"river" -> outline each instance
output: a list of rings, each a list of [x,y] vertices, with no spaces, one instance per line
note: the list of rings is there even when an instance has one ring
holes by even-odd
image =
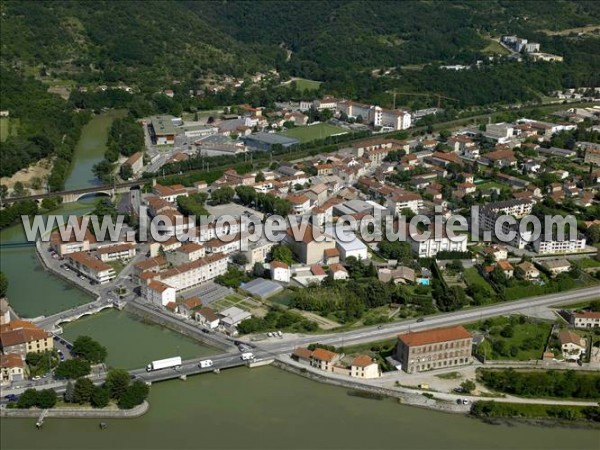
[[[100,184],[100,182],[93,173],[93,166],[101,161],[104,157],[109,129],[114,119],[124,117],[128,111],[125,110],[112,110],[95,116],[83,127],[81,137],[76,146],[71,171],[65,182],[65,189],[70,190],[84,188]]]
[[[472,449],[529,448],[552,449],[557,448],[598,449],[600,435],[597,430],[572,430],[527,426],[494,426],[466,417],[400,405],[394,400],[376,401],[349,396],[344,389],[318,383],[269,367],[254,369],[239,368],[190,378],[186,381],[171,381],[152,385],[150,397],[151,410],[138,419],[107,420],[108,429],[100,431],[97,420],[77,419],[46,419],[42,431],[35,431],[34,419],[2,419],[0,430],[0,449],[98,449],[119,448],[136,449],[211,448],[333,448],[340,449],[367,448]],[[108,348],[108,365],[130,368],[143,366],[150,360],[178,354],[188,357],[209,355],[215,351],[173,332],[143,322],[123,312],[107,311],[64,326],[65,337],[73,339],[82,334],[90,335]],[[3,250],[0,256],[1,267],[9,278],[9,300],[18,313],[28,317],[51,313],[90,300],[87,295],[46,272],[40,266],[33,247]],[[89,157],[78,153],[70,180],[80,187],[81,180],[89,180]],[[59,214],[82,214],[91,209],[93,201],[64,205]],[[21,228],[16,226],[1,232],[2,242],[24,240]],[[82,139],[104,139],[91,128],[86,126]],[[77,148],[99,149],[104,143],[97,141]],[[78,163],[81,155],[84,163]]]

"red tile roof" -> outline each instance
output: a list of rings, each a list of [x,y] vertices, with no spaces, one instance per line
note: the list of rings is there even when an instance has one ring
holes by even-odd
[[[312,358],[321,361],[326,361],[330,362],[337,358],[338,354],[321,348],[317,348],[312,352],[311,357]]]
[[[461,339],[466,339],[471,337],[471,335],[463,326],[455,326],[424,331],[401,334],[398,337],[402,342],[409,346],[418,346],[436,343],[446,342]]]
[[[359,355],[351,362],[351,366],[364,367],[368,366],[374,363],[373,359],[370,356],[366,355]]]

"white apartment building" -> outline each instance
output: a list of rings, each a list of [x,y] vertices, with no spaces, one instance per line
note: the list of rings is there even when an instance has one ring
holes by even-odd
[[[580,236],[574,240],[565,240],[561,241],[555,240],[544,240],[540,238],[533,242],[534,249],[537,253],[542,254],[576,253],[585,250],[586,244],[586,237]]]
[[[407,193],[395,194],[386,200],[386,206],[392,215],[400,215],[403,209],[407,208],[411,210],[418,215],[419,209],[423,208],[423,202],[422,197],[418,194],[410,192],[405,192]]]
[[[433,231],[431,235],[427,240],[418,240],[410,236],[409,239],[413,253],[419,257],[435,257],[439,251],[446,251],[467,252],[467,245],[468,235],[461,235],[457,236],[452,240],[443,234],[439,239],[436,239]]]
[[[123,243],[121,244],[111,245],[98,248],[96,252],[100,257],[100,261],[104,262],[120,260],[127,260],[133,258],[136,254],[136,248],[134,243]]]
[[[197,285],[215,278],[216,277],[224,274],[227,270],[227,257],[219,253],[215,253],[189,263],[183,264],[163,272],[158,272],[155,278],[166,284],[173,287],[177,292]]]

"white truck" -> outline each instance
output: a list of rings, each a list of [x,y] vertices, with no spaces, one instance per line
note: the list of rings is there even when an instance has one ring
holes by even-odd
[[[241,359],[245,361],[252,360],[254,359],[254,354],[250,352],[249,352],[242,353],[241,358]]]
[[[148,372],[153,371],[169,368],[178,368],[182,365],[182,360],[180,356],[176,356],[178,357],[173,357],[160,360],[154,361],[147,365],[146,369]]]
[[[213,365],[213,361],[211,360],[202,360],[204,361],[200,361],[199,367],[201,368],[205,368],[212,367]]]

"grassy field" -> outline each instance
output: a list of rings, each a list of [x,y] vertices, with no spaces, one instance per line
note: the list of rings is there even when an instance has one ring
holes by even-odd
[[[600,267],[600,261],[590,258],[585,258],[578,260],[577,263],[580,267],[584,269],[589,268],[593,268]]]
[[[463,274],[465,280],[468,285],[479,285],[491,294],[493,294],[494,291],[491,285],[478,273],[477,269],[473,268],[469,268],[464,270]]]
[[[3,142],[11,135],[16,136],[19,124],[19,119],[11,119],[8,117],[2,117],[0,120],[0,141]]]
[[[488,182],[484,183],[478,184],[477,183],[476,188],[481,190],[485,189],[496,188],[500,188],[500,189],[504,187],[502,184],[495,182]]]
[[[318,90],[321,84],[321,82],[313,80],[306,79],[300,78],[294,79],[295,83],[296,82],[297,89],[300,91],[308,90],[311,91]]]
[[[322,139],[331,135],[347,133],[348,131],[343,128],[323,123],[315,125],[292,128],[281,134],[288,137],[299,139],[301,143],[309,142],[318,139]]]
[[[473,330],[477,329],[484,332],[486,336],[484,343],[489,349],[486,355],[487,359],[506,359],[519,360],[523,361],[541,358],[546,342],[551,330],[552,325],[550,322],[532,321],[524,318],[508,317],[500,317],[493,319],[488,319],[482,322],[467,325],[466,327]]]
[[[498,42],[488,37],[489,43],[482,51],[484,53],[495,54],[506,55],[510,54],[510,52]]]

